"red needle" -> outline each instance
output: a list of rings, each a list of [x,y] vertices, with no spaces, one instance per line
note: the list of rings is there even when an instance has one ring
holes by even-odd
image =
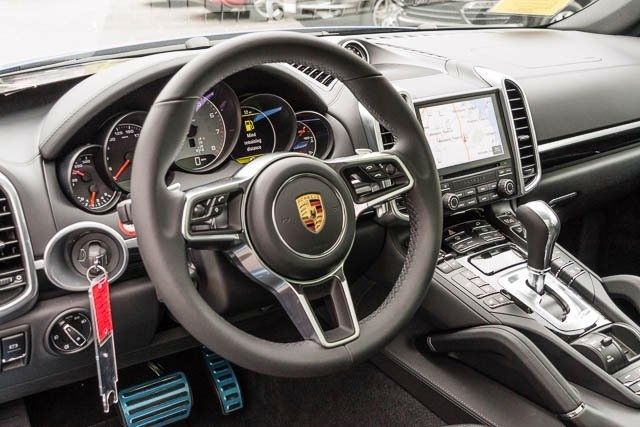
[[[93,208],[95,204],[97,193],[98,192],[92,191],[90,195],[89,206],[89,207]]]
[[[119,178],[124,172],[131,163],[131,160],[129,159],[125,159],[124,163],[122,164],[116,173],[113,177],[114,181],[118,181]]]
[[[85,176],[85,173],[79,170],[73,170],[72,173],[73,175],[77,175],[83,177]]]

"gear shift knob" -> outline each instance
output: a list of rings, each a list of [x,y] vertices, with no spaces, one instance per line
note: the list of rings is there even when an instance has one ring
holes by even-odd
[[[526,232],[529,276],[528,285],[541,295],[544,293],[544,276],[550,269],[551,259],[555,243],[560,231],[560,221],[557,215],[549,205],[542,201],[533,201],[520,206],[516,211],[516,216],[522,224]]]

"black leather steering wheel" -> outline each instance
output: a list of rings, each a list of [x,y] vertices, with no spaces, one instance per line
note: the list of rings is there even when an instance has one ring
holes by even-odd
[[[442,212],[437,171],[423,132],[412,111],[385,77],[371,66],[339,46],[314,37],[294,33],[276,32],[240,36],[220,43],[189,62],[166,85],[149,111],[137,146],[132,177],[133,214],[143,261],[160,297],[178,321],[200,342],[238,365],[266,374],[285,376],[316,376],[345,368],[367,358],[387,343],[411,319],[426,294],[436,264],[442,229]],[[324,161],[300,154],[287,153],[264,156],[241,168],[234,176],[184,192],[167,186],[164,179],[186,136],[197,100],[210,88],[232,74],[259,64],[284,62],[303,64],[318,68],[340,79],[370,113],[398,138],[393,150]],[[405,265],[388,297],[375,312],[358,322],[342,267],[354,240],[357,215],[370,208],[406,192],[411,234]],[[274,294],[305,339],[295,343],[278,343],[260,339],[236,328],[217,313],[201,298],[188,273],[187,247],[222,249],[239,269]],[[194,206],[208,206],[221,196],[226,199],[227,227],[204,231],[194,226]],[[350,178],[352,172],[373,164],[383,164],[390,177],[376,192],[356,194]],[[330,330],[323,329],[309,302],[308,292],[325,296],[333,307],[335,323]]]

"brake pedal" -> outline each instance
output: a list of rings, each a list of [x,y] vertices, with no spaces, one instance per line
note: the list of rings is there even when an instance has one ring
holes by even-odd
[[[122,414],[123,422],[126,427],[165,426],[189,418],[193,401],[189,384],[183,372],[178,372],[157,378],[152,380],[120,391],[118,403]]]
[[[224,415],[227,415],[238,410],[242,409],[244,405],[240,386],[232,367],[228,361],[205,347],[202,350],[204,360],[210,375],[211,380],[217,395]]]

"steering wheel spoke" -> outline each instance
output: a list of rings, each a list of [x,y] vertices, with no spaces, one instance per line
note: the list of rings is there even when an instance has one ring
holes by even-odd
[[[304,339],[314,341],[324,347],[329,348],[343,345],[358,338],[360,330],[348,283],[342,266],[332,273],[316,281],[304,283],[297,283],[286,279],[266,269],[247,244],[236,247],[228,253],[229,257],[239,268],[274,295]],[[317,306],[324,302],[323,308]]]
[[[397,154],[383,153],[371,153],[328,160],[326,163],[339,173],[346,183],[352,194],[356,216],[373,207],[386,203],[410,190],[414,184],[414,179],[402,159]]]
[[[186,192],[182,216],[182,234],[188,246],[197,247],[222,247],[231,242],[238,242],[242,237],[241,214],[242,199],[249,181],[241,177],[233,177],[195,188]]]

